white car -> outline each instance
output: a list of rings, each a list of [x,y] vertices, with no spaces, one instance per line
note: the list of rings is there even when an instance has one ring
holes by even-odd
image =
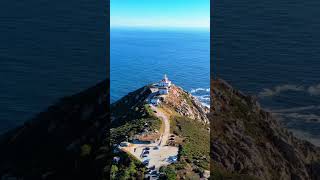
[[[175,156],[170,156],[168,159],[169,164],[170,163],[173,163],[177,161],[177,157]]]

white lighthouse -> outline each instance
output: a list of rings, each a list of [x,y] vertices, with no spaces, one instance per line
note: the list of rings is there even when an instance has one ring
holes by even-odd
[[[167,87],[167,88],[171,86],[171,81],[168,79],[166,74],[165,74],[163,79],[160,81],[159,86],[162,87]]]

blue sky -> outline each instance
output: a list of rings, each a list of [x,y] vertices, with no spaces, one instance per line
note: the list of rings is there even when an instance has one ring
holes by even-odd
[[[210,28],[210,0],[110,0],[110,23],[111,27],[160,27],[164,28],[168,27],[179,28]]]

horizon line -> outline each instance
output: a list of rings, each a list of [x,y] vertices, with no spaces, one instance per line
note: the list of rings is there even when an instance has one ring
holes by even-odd
[[[111,26],[110,24],[110,29],[128,29],[132,28],[133,29],[192,29],[197,30],[195,29],[202,30],[209,30],[210,32],[210,25],[209,27],[205,26],[130,26],[122,25],[118,26],[120,25],[113,26],[115,25]]]

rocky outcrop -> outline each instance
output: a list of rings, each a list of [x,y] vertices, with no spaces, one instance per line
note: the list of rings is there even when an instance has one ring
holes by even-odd
[[[171,85],[169,92],[170,91],[169,95],[165,98],[163,103],[168,107],[175,110],[175,112],[176,112],[182,116],[201,121],[206,124],[210,123],[209,122],[207,115],[209,112],[209,108],[201,104],[201,102],[193,96],[190,93],[175,85]]]
[[[211,137],[212,169],[222,169],[232,174],[249,175],[254,178],[269,180],[274,179],[320,179],[320,149],[306,141],[298,139],[285,129],[281,127],[276,119],[269,112],[262,110],[255,97],[247,96],[241,92],[234,89],[227,83],[222,80],[216,80],[211,83],[211,111],[210,115]]]

